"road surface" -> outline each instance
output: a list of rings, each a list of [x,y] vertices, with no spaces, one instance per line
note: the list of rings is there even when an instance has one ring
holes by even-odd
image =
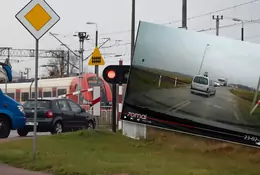
[[[49,174],[38,172],[34,172],[21,169],[15,168],[2,164],[0,164],[0,172],[2,172],[1,175],[3,172],[3,175],[51,175]]]
[[[196,94],[191,94],[189,85],[187,87],[168,89],[163,89],[153,90],[142,94],[136,94],[131,97],[130,101],[137,105],[140,104],[141,106],[148,107],[156,108],[162,111],[172,114],[179,113],[191,115],[197,117],[203,118],[216,121],[224,121],[233,123],[246,124],[246,123],[243,117],[240,113],[235,96],[229,91],[228,87],[217,87],[216,94],[215,96],[208,97]]]
[[[8,138],[19,138],[20,137],[17,133],[17,131],[11,131],[11,132]],[[37,135],[50,135],[50,133],[49,132],[46,132],[42,133],[37,133]],[[33,137],[33,132],[29,132],[31,133],[28,133],[27,137]]]

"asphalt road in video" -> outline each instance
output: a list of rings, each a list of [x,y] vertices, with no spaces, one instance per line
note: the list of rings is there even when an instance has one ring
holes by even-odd
[[[8,138],[20,138],[20,137],[17,133],[17,131],[11,131],[11,132]],[[50,133],[49,132],[45,132],[43,133],[37,133],[37,136],[46,135],[50,135]],[[27,137],[33,137],[33,132],[29,132],[31,133],[28,133]]]
[[[217,121],[225,121],[235,123],[246,124],[245,120],[244,120],[239,111],[237,106],[236,97],[230,92],[228,87],[217,87],[216,94],[215,96],[207,97],[202,95],[194,94],[190,93],[190,86],[178,88],[170,89],[162,89],[154,90],[140,94],[133,95],[130,101],[134,102],[134,104],[140,104],[141,106],[148,107],[156,108],[172,114],[182,112],[180,113],[185,113],[193,116]]]

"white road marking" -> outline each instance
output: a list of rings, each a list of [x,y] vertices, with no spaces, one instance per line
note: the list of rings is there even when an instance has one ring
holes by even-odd
[[[191,103],[191,101],[187,101],[187,102],[175,109],[173,112],[175,112],[179,110],[180,110],[180,109],[185,107]]]
[[[236,111],[234,109],[234,114],[235,118],[239,121],[240,120]]]
[[[223,109],[223,107],[217,105],[213,105],[213,107],[221,109]]]
[[[189,102],[189,100],[185,100],[181,102],[169,108],[168,107],[168,111],[172,111],[172,110],[177,108],[182,105],[188,102]]]

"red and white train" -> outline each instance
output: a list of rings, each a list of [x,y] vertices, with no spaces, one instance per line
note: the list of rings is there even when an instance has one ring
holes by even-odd
[[[78,77],[64,77],[66,78],[38,79],[38,93],[39,98],[43,97],[57,97],[66,94],[75,92],[78,88]],[[97,79],[95,74],[91,73],[87,73],[83,75],[83,81],[81,81],[81,89],[88,89],[94,86],[101,86],[101,106],[110,106],[112,103],[112,94],[111,89],[108,83],[100,77]],[[7,83],[7,95],[19,102],[22,103],[30,98],[34,98],[34,82],[23,82],[19,83]],[[81,97],[83,102],[83,106],[88,109],[91,105],[93,100],[93,96],[92,92],[86,92],[81,93]],[[72,95],[67,97],[78,103],[78,95]],[[2,83],[4,84],[0,84],[0,87],[4,93],[6,84]]]

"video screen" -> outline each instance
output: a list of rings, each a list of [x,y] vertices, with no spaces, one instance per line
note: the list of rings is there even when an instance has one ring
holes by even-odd
[[[260,147],[260,105],[258,108],[258,101],[260,98],[258,94],[258,87],[260,72],[260,46],[256,44],[213,35],[155,24],[140,21],[135,46],[133,61],[131,66],[121,119],[129,121],[191,134],[255,147]]]

